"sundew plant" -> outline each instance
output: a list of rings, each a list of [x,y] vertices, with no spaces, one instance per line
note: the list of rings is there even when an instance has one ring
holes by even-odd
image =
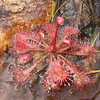
[[[94,54],[96,50],[90,43],[88,44],[83,43],[78,40],[79,29],[68,26],[62,27],[62,26],[64,23],[64,19],[60,17],[57,17],[56,22],[55,24],[51,23],[46,23],[40,28],[36,28],[32,30],[28,31],[23,29],[16,32],[13,38],[12,39],[12,47],[10,51],[10,53],[12,53],[16,59],[16,63],[11,71],[13,80],[19,84],[25,84],[30,81],[35,72],[37,67],[42,65],[43,67],[43,63],[41,62],[45,62],[47,67],[44,67],[46,70],[40,82],[45,88],[48,91],[56,90],[60,90],[62,86],[70,86],[70,85],[74,86],[78,89],[83,89],[84,87],[91,86],[93,82],[93,77],[91,77],[91,73],[87,73],[90,72],[83,67],[85,66],[80,66],[75,64],[72,60],[68,58],[68,55],[74,55],[82,57],[84,56],[84,59],[89,57],[93,55]],[[38,58],[37,56],[38,54]]]

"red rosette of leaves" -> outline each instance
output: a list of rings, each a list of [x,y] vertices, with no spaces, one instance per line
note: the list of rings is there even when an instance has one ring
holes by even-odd
[[[19,64],[23,64],[23,65],[31,61],[32,61],[33,55],[31,55],[31,53],[34,54],[34,60],[33,62],[34,64],[28,68],[23,69],[23,68],[18,67],[18,69],[14,70],[13,73],[13,77],[17,82],[22,83],[26,82],[30,77],[30,73],[36,68],[38,64],[41,65],[42,60],[50,62],[46,64],[48,64],[48,68],[46,73],[42,79],[42,83],[49,91],[54,90],[60,90],[62,86],[65,86],[73,84],[76,88],[81,89],[92,84],[92,80],[90,75],[88,75],[86,70],[85,69],[81,67],[77,67],[77,65],[73,64],[73,61],[70,61],[67,55],[72,55],[89,57],[95,53],[95,48],[87,44],[87,45],[84,44],[79,42],[78,39],[78,35],[79,31],[77,28],[69,27],[71,26],[64,27],[60,27],[59,29],[58,24],[63,26],[64,22],[64,19],[60,17],[57,17],[56,24],[48,23],[44,24],[41,28],[37,28],[29,31],[22,30],[18,32],[16,32],[14,38],[12,39],[13,41],[13,46],[12,51],[15,51],[15,57],[18,53],[20,55],[18,56],[17,57],[17,61]]]

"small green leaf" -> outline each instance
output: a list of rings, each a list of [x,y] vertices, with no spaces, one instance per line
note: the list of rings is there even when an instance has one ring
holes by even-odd
[[[100,72],[100,70],[92,70],[87,73],[88,74],[96,73]]]
[[[96,52],[100,52],[100,51],[94,51]]]
[[[96,41],[98,37],[100,32],[99,32],[93,41],[92,45],[90,46],[93,47],[95,43],[95,41]]]
[[[52,23],[54,20],[54,18],[56,14],[61,8],[64,4],[65,5],[66,2],[65,2],[57,9],[55,13],[54,12],[54,0],[52,0]]]

